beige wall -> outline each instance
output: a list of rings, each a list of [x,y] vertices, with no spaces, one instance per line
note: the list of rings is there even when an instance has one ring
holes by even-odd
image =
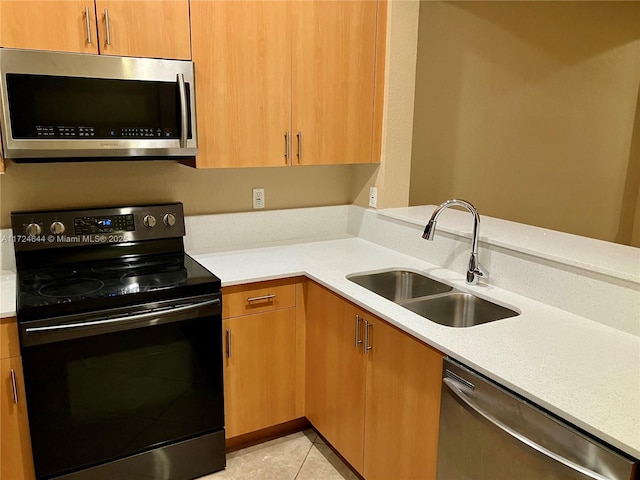
[[[54,164],[9,164],[6,173],[0,176],[0,228],[10,228],[10,212],[19,210],[69,208],[88,206],[182,201],[187,214],[199,214],[252,210],[252,187],[265,187],[266,209],[291,208],[324,205],[348,204],[352,202],[351,166],[316,166],[269,168],[197,170],[172,161],[136,162],[121,162],[60,163]]]
[[[437,204],[449,198],[460,197],[471,201],[486,215],[612,241],[630,243],[638,198],[640,148],[632,148],[634,127],[640,129],[636,115],[640,80],[640,2],[421,2],[410,196],[410,204]]]

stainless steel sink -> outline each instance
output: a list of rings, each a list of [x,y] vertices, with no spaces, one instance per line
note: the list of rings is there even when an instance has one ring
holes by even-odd
[[[468,327],[516,316],[520,314],[514,311],[467,293],[456,292],[441,296],[402,303],[402,306],[430,320],[443,325],[454,327]]]
[[[384,272],[368,274],[359,274],[347,276],[347,279],[394,302],[398,303],[410,299],[438,294],[453,291],[452,287],[429,278],[423,275],[409,271],[401,270],[393,270]]]
[[[428,320],[450,327],[468,327],[520,315],[515,311],[480,298],[472,294],[459,291],[450,286],[415,272],[404,270],[392,270],[378,273],[348,275],[347,279],[422,316]]]

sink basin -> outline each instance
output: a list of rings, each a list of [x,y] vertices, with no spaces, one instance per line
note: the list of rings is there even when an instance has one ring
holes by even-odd
[[[431,279],[423,275],[414,272],[402,270],[393,270],[384,272],[368,274],[359,274],[347,276],[347,279],[396,303],[411,299],[449,292],[454,289],[450,286]]]
[[[378,273],[347,275],[347,279],[431,321],[450,327],[468,327],[516,316],[518,312],[456,289],[450,286],[417,273],[405,270],[392,270]]]
[[[469,327],[519,315],[519,313],[467,293],[456,292],[437,297],[403,303],[402,306],[434,322],[451,327]]]

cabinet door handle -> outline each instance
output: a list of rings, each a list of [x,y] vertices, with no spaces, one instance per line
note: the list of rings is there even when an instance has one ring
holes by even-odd
[[[255,297],[251,297],[247,298],[247,302],[249,303],[261,301],[271,301],[277,296],[274,294],[266,294],[268,295],[264,295]]]
[[[91,21],[89,9],[88,7],[85,7],[85,16],[87,32],[87,42],[90,46],[92,44],[91,25]]]
[[[297,154],[299,163],[302,160],[303,156],[303,136],[302,131],[298,131],[297,135],[298,141],[298,152]]]
[[[106,43],[107,45],[111,45],[110,25],[109,18],[108,10],[109,9],[105,8],[104,13],[105,22],[106,38]]]
[[[360,337],[360,323],[362,319],[359,315],[355,315],[355,348],[358,349],[359,345],[363,343],[362,339]]]
[[[18,398],[17,383],[15,371],[12,368],[10,371],[12,386],[12,391],[14,404],[18,404]]]
[[[373,348],[372,345],[372,334],[373,324],[365,320],[364,323],[365,327],[364,328],[364,353],[367,354]]]
[[[289,131],[285,131],[285,158],[289,163],[290,159],[290,135]]]
[[[231,329],[227,329],[226,332],[226,354],[227,358],[231,358]]]

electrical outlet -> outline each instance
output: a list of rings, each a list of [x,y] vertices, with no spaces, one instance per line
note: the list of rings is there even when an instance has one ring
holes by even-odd
[[[253,208],[256,209],[262,209],[265,207],[264,192],[264,188],[254,188],[253,191]]]
[[[370,186],[369,203],[369,207],[377,208],[377,187],[372,186],[371,188]]]

